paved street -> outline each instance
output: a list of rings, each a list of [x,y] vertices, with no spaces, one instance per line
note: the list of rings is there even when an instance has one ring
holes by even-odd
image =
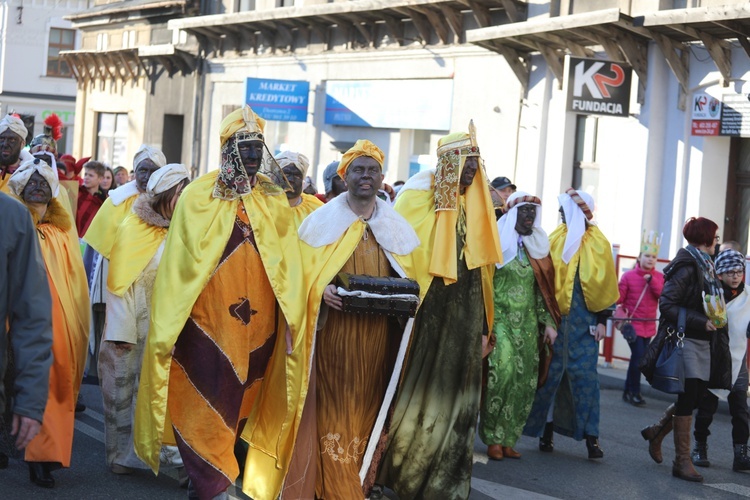
[[[616,369],[602,369],[601,444],[606,456],[600,461],[588,461],[584,443],[556,436],[554,454],[539,453],[536,439],[522,438],[516,449],[524,455],[520,460],[487,461],[485,448],[478,439],[476,445],[471,500],[502,499],[538,500],[554,498],[563,499],[642,499],[651,498],[710,499],[714,500],[750,498],[750,474],[732,472],[731,427],[726,404],[722,404],[712,427],[713,434],[709,441],[710,469],[699,469],[705,477],[704,484],[694,484],[671,478],[671,461],[674,449],[671,435],[664,443],[664,464],[656,465],[648,456],[646,442],[642,440],[639,430],[656,419],[667,403],[664,395],[643,391],[648,403],[645,408],[635,408],[622,402],[620,398],[624,370],[620,367]],[[86,385],[82,389],[88,409],[77,417],[72,468],[55,472],[56,486],[54,490],[44,490],[29,483],[27,469],[20,460],[12,460],[8,469],[0,472],[0,498],[7,499],[150,499],[185,499],[186,491],[178,488],[175,472],[171,471],[156,477],[149,471],[141,471],[129,476],[118,476],[110,473],[104,463],[102,407],[98,387]],[[246,498],[236,488],[230,491],[232,498]]]

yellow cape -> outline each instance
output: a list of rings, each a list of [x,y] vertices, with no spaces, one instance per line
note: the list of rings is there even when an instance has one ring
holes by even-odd
[[[302,200],[299,205],[292,207],[292,211],[294,220],[295,227],[299,228],[302,223],[307,216],[318,208],[324,205],[324,203],[314,196],[303,193],[301,196]]]
[[[300,384],[299,396],[302,403],[307,395],[316,325],[325,287],[330,284],[352,255],[363,236],[367,224],[357,219],[336,242],[316,248],[300,241],[302,258],[305,265],[305,275],[307,307],[307,332],[299,341],[295,338],[294,353],[286,358],[299,367],[300,378],[286,382]],[[269,409],[258,406],[249,418],[242,436],[250,445],[243,477],[243,492],[255,500],[271,500],[279,497],[287,472],[291,456],[279,456],[271,450],[262,448],[256,437],[265,435],[272,436],[287,432],[292,449],[296,439],[299,420],[303,406],[299,406],[294,428],[288,431],[284,428],[285,422]],[[402,255],[388,254],[393,257],[407,276],[413,276],[414,270],[410,255]],[[268,387],[272,389],[283,381],[281,372],[267,372],[262,391]]]
[[[610,243],[597,226],[588,226],[582,238],[579,249],[567,265],[562,260],[562,254],[567,232],[566,224],[561,224],[550,234],[550,255],[553,261],[555,274],[555,289],[557,301],[562,315],[567,315],[570,311],[576,271],[578,272],[587,309],[592,312],[599,312],[609,307],[619,299],[618,281]]]
[[[2,192],[8,194],[12,194],[9,189],[8,186],[9,180],[12,174],[8,173],[7,172],[4,179],[0,177],[0,192]],[[0,172],[0,176],[2,175]]]
[[[136,408],[134,442],[137,455],[158,473],[160,449],[168,422],[167,410],[168,382],[173,347],[191,312],[193,306],[217,265],[230,237],[239,205],[243,203],[251,223],[260,255],[281,310],[290,327],[295,349],[304,341],[305,301],[299,245],[288,202],[282,191],[272,196],[264,185],[272,183],[266,176],[258,175],[258,185],[249,193],[236,200],[222,200],[212,196],[218,172],[214,170],[193,182],[183,191],[170,224],[162,260],[155,281],[149,334],[144,356]],[[260,430],[253,435],[252,446],[266,450],[274,459],[272,468],[276,468],[276,460],[288,463],[294,443],[291,434],[296,427],[305,399],[300,396],[303,366],[295,356],[286,356],[284,342],[277,342],[255,409],[262,415],[273,415],[274,428],[281,427],[282,433],[264,433]]]
[[[419,283],[422,300],[436,275],[432,271],[432,264],[434,258],[445,262],[446,266],[451,266],[448,260],[453,259],[452,269],[456,272],[457,260],[455,249],[455,236],[452,241],[454,249],[451,253],[447,248],[452,242],[438,241],[437,233],[438,219],[435,211],[434,192],[434,176],[429,189],[413,189],[401,190],[393,208],[407,220],[416,232],[422,244],[411,253],[414,269],[414,277]],[[491,224],[495,231],[483,236],[490,248],[489,253],[493,253],[492,246],[496,247],[497,259],[486,265],[481,266],[482,278],[482,286],[488,329],[492,329],[494,314],[493,289],[493,277],[496,262],[502,262],[502,254],[500,250],[496,224]],[[469,211],[467,206],[467,242],[469,237],[472,221],[469,217]],[[470,188],[476,185],[480,187],[485,185],[480,182],[474,182]],[[482,172],[482,176],[476,180],[483,179],[483,171],[479,168],[477,176]],[[456,217],[453,217],[453,233],[455,234],[455,223]],[[447,284],[453,282],[442,276]],[[466,257],[468,262],[468,247]],[[443,216],[443,220],[449,219]]]
[[[67,329],[70,352],[70,357],[76,365],[70,367],[73,373],[74,387],[79,387],[85,365],[90,324],[90,307],[87,278],[80,252],[76,227],[68,208],[65,192],[60,197],[52,200],[57,202],[58,211],[64,211],[66,217],[70,218],[69,228],[64,231],[50,222],[38,225],[40,246],[49,277],[57,292]],[[48,211],[55,210],[51,202]]]
[[[154,256],[167,234],[167,228],[154,226],[146,223],[136,213],[130,213],[118,227],[109,257],[110,263],[107,281],[107,289],[115,295],[122,297],[143,271]]]
[[[115,206],[111,199],[108,198],[99,209],[90,224],[83,238],[85,242],[105,258],[109,260],[111,254],[118,228],[121,223],[131,212],[133,204],[138,196],[131,196],[124,201],[119,205]]]

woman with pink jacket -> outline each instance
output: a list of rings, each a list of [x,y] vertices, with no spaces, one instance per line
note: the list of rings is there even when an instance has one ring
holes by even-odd
[[[627,316],[634,318],[652,319],[657,317],[658,301],[664,285],[664,275],[655,269],[661,238],[653,231],[647,233],[645,231],[641,243],[641,250],[634,268],[622,275],[619,284],[620,299],[617,304],[625,308]],[[636,334],[635,340],[629,344],[631,351],[631,356],[624,388],[623,400],[635,406],[644,406],[645,402],[641,395],[639,362],[646,351],[651,339],[656,333],[656,321],[633,321],[632,325]]]

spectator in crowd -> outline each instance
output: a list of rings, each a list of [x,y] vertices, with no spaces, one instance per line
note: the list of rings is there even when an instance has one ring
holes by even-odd
[[[292,189],[285,193],[292,209],[295,227],[299,228],[305,218],[316,209],[323,205],[323,202],[314,196],[303,192],[303,179],[306,174],[309,167],[309,161],[307,157],[300,153],[286,151],[276,155],[275,159],[282,170]]]
[[[108,196],[109,191],[114,188],[114,173],[111,167],[105,166],[105,171],[104,175],[101,180],[100,185],[100,190],[104,193],[105,197]]]
[[[619,282],[619,289],[618,312],[625,317],[648,319],[656,319],[658,303],[664,284],[664,275],[655,269],[662,237],[654,231],[644,232],[641,242],[640,251],[635,268],[624,273]],[[656,333],[656,321],[633,321],[626,328],[632,328],[635,338],[628,342],[631,353],[622,400],[635,406],[641,406],[647,404],[641,395],[640,383],[641,379],[640,362],[652,338]]]
[[[674,428],[675,457],[671,475],[687,481],[702,482],[704,478],[695,469],[691,460],[690,434],[692,426],[692,415],[708,387],[711,376],[711,337],[727,324],[726,309],[721,282],[717,278],[711,257],[719,240],[717,224],[709,219],[691,217],[683,227],[683,235],[689,244],[680,250],[664,271],[665,281],[659,304],[660,314],[660,324],[656,339],[651,344],[642,362],[642,371],[648,380],[652,379],[654,369],[667,328],[678,329],[682,312],[685,330],[682,349],[684,368],[684,392],[677,396],[677,402],[668,408],[657,423],[642,430],[641,434],[649,443],[649,454],[656,463],[662,462],[661,441]]]
[[[346,192],[347,188],[345,183],[337,173],[339,162],[335,161],[327,165],[324,171],[323,176],[326,200],[327,202],[344,192]]]
[[[493,197],[493,201],[495,201],[495,197],[499,198],[502,202],[502,206],[506,204],[508,199],[517,189],[516,185],[507,177],[497,177],[491,181],[490,185],[492,189]]]
[[[0,422],[0,425],[10,425],[11,434],[16,436],[15,447],[19,450],[24,449],[39,432],[48,396],[50,366],[52,362],[52,305],[45,265],[38,242],[37,231],[27,210],[21,203],[0,191],[0,297],[0,380],[4,380],[10,362],[14,365],[9,393],[5,393],[7,385],[0,383],[0,415],[11,414],[10,421]],[[0,470],[8,466],[8,455],[0,452]],[[6,413],[6,404],[11,407]]]
[[[747,398],[748,382],[748,373],[746,360],[748,327],[750,323],[750,295],[744,283],[746,265],[744,254],[730,248],[720,252],[715,261],[716,274],[721,282],[727,304],[728,340],[731,357],[731,381],[732,387],[727,396],[732,425],[732,439],[734,455],[733,471],[750,471],[750,459],[748,455],[749,419]],[[719,398],[713,391],[705,391],[699,400],[694,429],[694,445],[691,457],[694,466],[709,467],[707,438],[710,434],[709,427],[718,408]],[[725,396],[725,391],[721,391],[721,395]]]
[[[127,169],[122,166],[118,166],[113,169],[114,175],[115,187],[119,187],[129,182],[129,178]]]
[[[91,222],[106,198],[100,187],[105,171],[105,167],[101,162],[95,161],[89,161],[84,166],[84,180],[79,189],[78,203],[76,217],[76,226],[78,230],[79,238],[83,238]]]

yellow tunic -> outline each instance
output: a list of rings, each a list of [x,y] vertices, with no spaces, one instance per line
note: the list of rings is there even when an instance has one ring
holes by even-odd
[[[42,221],[37,226],[40,246],[45,263],[52,297],[53,343],[52,348],[54,359],[50,372],[50,390],[40,432],[26,448],[25,461],[59,462],[64,467],[70,467],[76,403],[86,358],[90,317],[90,309],[86,276],[78,245],[77,234],[70,215],[59,201],[53,198]]]
[[[302,223],[307,216],[318,208],[325,204],[314,196],[303,193],[301,196],[301,202],[292,208],[295,227],[299,228]]]
[[[619,292],[616,272],[612,255],[611,245],[597,226],[588,226],[581,240],[580,248],[567,265],[562,260],[562,253],[567,234],[567,228],[566,224],[562,224],[550,234],[550,254],[554,265],[556,298],[562,315],[568,315],[570,311],[576,272],[578,272],[587,310],[593,312],[599,312],[609,307],[619,299]]]
[[[263,455],[258,471],[259,476],[275,483],[281,474],[282,481],[289,461],[304,400],[302,381],[307,379],[306,359],[300,359],[301,346],[306,343],[305,332],[310,331],[304,324],[307,318],[304,290],[299,284],[304,273],[299,252],[299,243],[286,196],[266,177],[258,174],[258,185],[240,199],[229,201],[212,197],[218,171],[213,171],[194,181],[183,191],[172,219],[154,289],[154,298],[150,329],[141,376],[141,383],[136,407],[135,446],[138,456],[158,472],[159,452],[169,420],[167,414],[167,394],[173,347],[193,308],[220,260],[233,229],[239,204],[243,204],[254,232],[259,255],[280,308],[279,321],[288,321],[293,341],[293,354],[287,357],[285,342],[276,342],[273,354],[243,436],[251,446]],[[267,497],[252,494],[258,499]],[[283,325],[277,331],[284,332]]]
[[[322,331],[318,333],[316,350],[317,392],[318,464],[316,494],[319,498],[348,500],[362,497],[363,493],[359,475],[363,455],[384,396],[390,373],[388,358],[391,350],[391,331],[387,317],[346,313],[329,309],[327,321]],[[372,234],[368,231],[344,266],[342,272],[375,276],[388,276],[392,274],[391,266]]]
[[[118,205],[115,205],[109,197],[100,208],[89,226],[83,239],[90,246],[105,258],[110,260],[110,254],[112,250],[118,228],[122,221],[131,213],[133,204],[138,196],[131,196]]]
[[[431,180],[429,189],[402,189],[393,208],[406,219],[414,229],[422,243],[412,254],[416,271],[415,278],[419,282],[422,299],[428,291],[434,277],[442,277],[447,285],[455,281],[433,270],[433,261],[445,262],[444,267],[455,270],[458,262],[454,235],[450,241],[441,239],[438,218],[435,210],[434,191],[434,180]],[[488,329],[492,329],[494,315],[493,290],[493,280],[495,263],[502,261],[496,225],[492,225],[483,233],[477,233],[473,221],[482,226],[486,214],[481,211],[483,206],[486,212],[494,214],[491,204],[477,194],[477,200],[469,196],[469,190],[476,186],[485,186],[483,170],[479,169],[476,180],[467,190],[467,201],[472,200],[466,207],[467,223],[465,256],[469,269],[474,269],[470,263],[469,242],[474,250],[471,256],[482,256],[481,264],[483,298],[485,307]],[[456,232],[458,213],[454,211],[455,217],[451,217],[453,227],[452,232]],[[448,248],[451,244],[455,249],[451,252]],[[427,176],[430,172],[425,172],[419,175]],[[470,217],[471,209],[475,215]],[[485,262],[489,258],[491,263]]]
[[[167,233],[168,227],[160,227],[146,223],[141,217],[134,213],[129,213],[117,229],[115,238],[109,256],[111,262],[107,278],[107,289],[116,296],[122,297],[144,270],[164,240]],[[126,244],[120,244],[116,242],[126,242]],[[132,197],[133,201],[138,197]]]

